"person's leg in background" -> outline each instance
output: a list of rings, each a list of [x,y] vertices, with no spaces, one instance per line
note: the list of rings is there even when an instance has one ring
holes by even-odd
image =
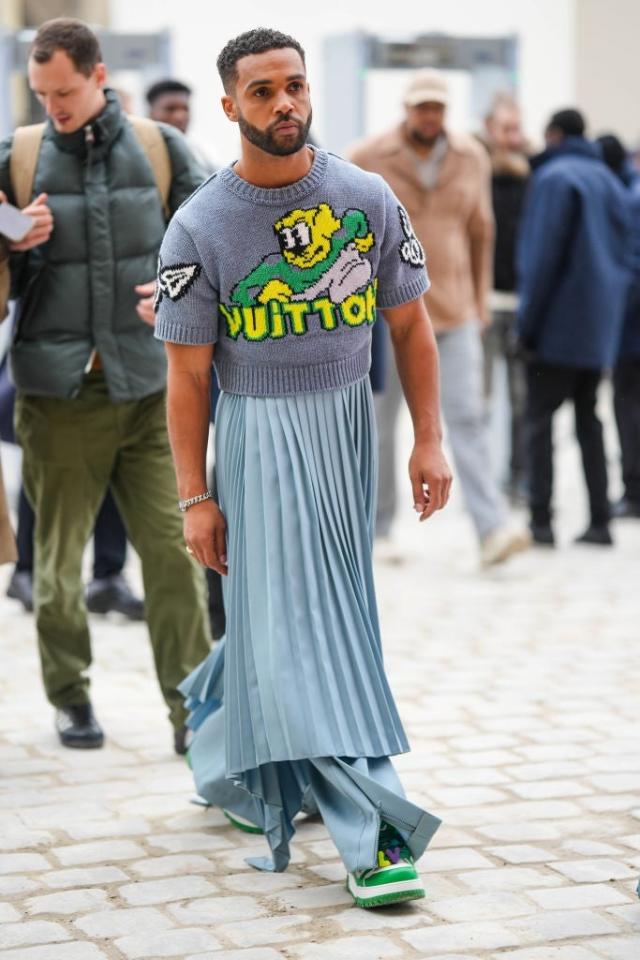
[[[530,524],[534,541],[541,545],[552,546],[555,541],[551,523],[552,519],[553,457],[552,427],[553,415],[573,391],[572,370],[531,360],[527,366],[527,395],[526,418],[528,485],[529,492]]]
[[[34,601],[43,679],[48,699],[56,708],[56,726],[63,745],[77,747],[100,747],[103,741],[103,734],[94,717],[90,702],[88,670],[92,660],[90,638],[81,575],[82,557],[111,473],[115,451],[113,412],[104,383],[93,379],[84,386],[78,398],[71,400],[19,396],[16,405],[16,428],[23,451],[23,478],[26,492],[35,513],[35,532]]]
[[[621,451],[623,489],[623,497],[613,505],[612,513],[615,518],[631,517],[640,519],[640,357],[618,361],[613,377],[615,414]]]
[[[86,594],[87,609],[94,613],[105,614],[111,611],[119,612],[131,620],[138,621],[144,619],[144,602],[134,595],[123,573],[126,560],[127,541],[125,528],[110,489],[109,488],[100,508],[96,522],[93,541],[94,553],[93,578],[87,587]]]
[[[119,449],[111,479],[111,485],[131,542],[140,556],[144,583],[146,615],[158,678],[174,729],[174,744],[177,752],[184,753],[186,748],[185,708],[177,685],[209,654],[210,642],[204,572],[186,552],[174,470],[167,434],[164,394],[156,394],[134,403],[119,405]]]
[[[21,486],[18,503],[16,540],[18,559],[7,588],[7,596],[20,602],[28,613],[33,611],[33,568],[34,554],[33,541],[35,521],[34,514],[23,487]]]
[[[576,373],[573,397],[576,433],[581,452],[584,475],[589,497],[590,522],[586,531],[578,538],[578,542],[590,543],[598,545],[612,545],[612,540],[609,529],[608,477],[603,437],[603,428],[596,411],[598,388],[602,373],[598,370],[581,370]]]
[[[483,366],[481,336],[478,322],[469,322],[437,336],[440,364],[441,395],[442,409],[457,473],[481,546],[482,561],[486,564],[500,562],[528,546],[529,539],[525,532],[510,524],[506,505],[500,492],[492,470],[488,429],[482,383]]]
[[[207,585],[209,618],[212,638],[217,641],[225,634],[226,624],[221,574],[207,567],[205,572]],[[218,495],[216,470],[213,466],[211,488],[213,498],[217,503]]]
[[[509,485],[508,495],[513,504],[524,504],[528,501],[526,459],[526,399],[527,395],[526,368],[519,349],[515,330],[517,313],[508,313],[508,322],[505,327],[505,340],[504,349],[507,368],[507,377],[510,411],[510,440]]]

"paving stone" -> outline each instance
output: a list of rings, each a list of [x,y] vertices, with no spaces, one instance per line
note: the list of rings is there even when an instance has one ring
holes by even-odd
[[[173,927],[172,921],[157,909],[141,907],[126,909],[111,909],[90,913],[74,922],[74,926],[91,938],[111,939],[150,930],[155,933]]]
[[[501,867],[500,869],[482,870],[459,874],[455,877],[474,891],[503,890],[519,891],[531,887],[559,887],[565,882],[562,878],[546,869],[541,867],[535,870],[531,868],[507,867]]]
[[[218,850],[232,847],[231,841],[218,833],[190,832],[182,832],[175,834],[160,834],[147,836],[147,843],[153,847],[158,847],[171,853],[181,853],[191,851],[200,852],[210,850]]]
[[[336,906],[353,903],[353,899],[345,888],[343,884],[329,884],[321,886],[308,886],[295,890],[287,890],[274,895],[273,900],[277,903],[291,910],[305,910]]]
[[[218,870],[219,866],[214,860],[195,854],[186,855],[172,855],[164,857],[148,857],[130,865],[130,870],[139,876],[147,878],[173,876],[178,876],[186,874],[200,874]]]
[[[527,890],[528,896],[545,909],[556,910],[578,909],[596,907],[605,907],[628,903],[628,898],[619,892],[609,884],[603,883],[599,884],[584,884],[558,889]]]
[[[391,940],[381,937],[369,936],[329,940],[322,943],[311,943],[291,948],[291,955],[302,960],[372,960],[372,958],[388,958],[401,957],[403,953],[401,946]]]
[[[621,862],[604,858],[599,859],[588,859],[569,861],[558,861],[550,864],[551,868],[559,872],[571,880],[581,883],[591,883],[632,878],[636,875],[637,871]]]
[[[452,871],[487,868],[492,866],[492,862],[474,849],[463,849],[456,848],[445,850],[428,850],[423,863],[429,872]]]
[[[47,894],[31,898],[26,901],[26,910],[30,915],[47,914],[72,915],[78,913],[83,913],[101,907],[106,908],[109,904],[107,894],[104,890],[90,889],[69,890],[59,893]]]
[[[306,926],[311,920],[310,916],[302,914],[295,917],[268,917],[251,921],[222,925],[217,928],[219,935],[229,940],[235,945],[248,947],[276,943],[287,943],[291,940],[305,937],[307,930]]]
[[[11,875],[4,877],[0,877],[0,896],[9,896],[24,893],[28,893],[38,889],[40,885],[39,882],[30,877],[15,875]]]
[[[519,944],[519,935],[502,924],[491,921],[458,923],[413,929],[402,934],[402,938],[416,950],[428,954],[435,952],[462,950],[492,950]]]
[[[211,953],[192,955],[185,960],[283,960],[284,955],[280,952],[270,947],[260,947],[246,950],[226,950],[222,953]]]
[[[120,868],[108,866],[99,866],[84,869],[78,868],[54,871],[44,875],[42,879],[47,886],[54,888],[71,888],[77,886],[86,886],[106,884],[125,881],[129,879]]]
[[[124,886],[119,889],[119,893],[127,903],[138,906],[159,904],[197,897],[209,896],[216,892],[216,887],[205,878],[197,876],[184,876],[172,878],[135,883]]]
[[[53,852],[63,866],[71,866],[96,863],[108,863],[113,861],[130,860],[143,856],[145,851],[137,844],[126,840],[105,840],[92,843],[86,843],[53,848]]]
[[[63,927],[56,923],[45,921],[24,921],[20,923],[9,923],[0,925],[0,950],[22,946],[65,941],[71,939],[70,935]]]
[[[143,958],[178,957],[182,958],[188,953],[196,951],[200,952],[220,949],[220,944],[209,932],[193,929],[177,930],[138,934],[121,938],[115,941],[115,945],[129,960],[139,960]]]
[[[375,910],[364,910],[353,907],[337,914],[332,914],[332,922],[346,932],[361,932],[403,930],[416,925],[423,926],[432,921],[427,912],[427,908],[424,904],[431,901],[414,901],[409,909],[400,911],[396,908],[381,911]]]
[[[171,904],[167,907],[167,911],[180,925],[193,926],[201,925],[205,926],[216,925],[234,920],[250,920],[267,915],[267,910],[252,897],[244,896],[237,897],[227,895],[220,897],[199,899],[185,904]]]
[[[2,960],[104,960],[108,956],[99,947],[93,944],[82,942],[84,943],[54,943],[41,946],[27,947],[2,951]]]
[[[555,839],[561,836],[561,831],[556,824],[543,821],[542,822],[520,823],[503,823],[478,826],[477,831],[495,841],[520,842]]]
[[[603,934],[613,934],[618,932],[618,928],[611,922],[595,912],[586,910],[565,910],[516,919],[507,922],[510,928],[519,932],[530,940],[550,941],[582,937],[592,937]]]
[[[7,903],[0,903],[0,924],[18,921],[21,919],[21,914],[16,908]]]
[[[549,945],[542,947],[529,947],[511,951],[501,952],[495,956],[496,960],[594,960],[598,956],[591,950],[576,944],[557,946]]]
[[[594,949],[598,955],[603,957],[607,960],[638,960],[638,937],[636,933],[630,936],[621,936],[604,939],[597,938],[590,942],[590,947]]]
[[[140,818],[131,818],[127,819],[115,817],[113,820],[86,822],[66,825],[65,831],[71,838],[78,841],[113,837],[118,838],[130,836],[142,836],[147,837],[151,830],[148,822]]]
[[[536,907],[521,897],[504,891],[491,893],[470,895],[443,900],[429,904],[429,911],[445,921],[460,922],[478,920],[484,920],[489,917],[494,920],[531,914],[536,911]]]
[[[51,869],[51,865],[42,855],[34,853],[14,853],[10,854],[0,854],[0,875],[25,872],[34,872],[45,871]]]
[[[517,845],[488,847],[488,850],[492,855],[507,863],[516,864],[542,862],[546,862],[558,859],[556,855],[549,851],[543,848],[530,845]]]

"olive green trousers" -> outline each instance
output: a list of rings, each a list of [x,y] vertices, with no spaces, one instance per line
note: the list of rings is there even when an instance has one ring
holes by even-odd
[[[56,706],[84,703],[90,698],[88,670],[92,659],[90,637],[81,575],[83,554],[108,484],[113,491],[130,540],[141,559],[145,593],[145,609],[158,679],[174,727],[183,724],[186,715],[177,685],[209,653],[210,641],[203,571],[186,552],[177,504],[177,490],[166,427],[164,394],[155,394],[135,402],[111,403],[102,371],[89,373],[77,398],[65,399],[18,395],[16,405],[16,432],[23,451],[23,483],[36,516],[35,541],[34,603],[44,686],[49,700]]]

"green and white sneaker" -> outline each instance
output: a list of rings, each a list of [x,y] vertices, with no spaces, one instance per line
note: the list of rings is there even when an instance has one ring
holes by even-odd
[[[222,813],[233,826],[242,831],[251,834],[256,834],[261,835],[265,832],[261,828],[245,818],[228,810],[223,808]]]
[[[383,821],[380,831],[377,867],[356,873],[347,874],[346,887],[353,897],[357,906],[364,908],[372,908],[425,897],[425,890],[410,852],[396,830]]]

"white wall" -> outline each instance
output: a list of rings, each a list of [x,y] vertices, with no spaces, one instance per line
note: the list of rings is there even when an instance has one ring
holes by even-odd
[[[223,117],[219,103],[221,89],[215,67],[216,55],[227,40],[244,30],[259,26],[275,27],[295,36],[307,50],[309,76],[312,87],[316,133],[322,141],[324,109],[339,109],[339,104],[324,105],[322,98],[323,76],[322,44],[325,36],[358,29],[384,37],[402,39],[433,31],[463,35],[518,35],[521,41],[519,71],[520,96],[528,134],[537,141],[549,112],[574,100],[573,44],[576,0],[453,0],[447,4],[440,0],[407,0],[398,6],[390,0],[368,0],[368,4],[344,0],[318,0],[314,6],[308,3],[268,5],[262,0],[237,0],[236,4],[207,2],[198,0],[110,0],[112,29],[144,31],[169,27],[174,37],[174,74],[192,85],[196,91],[192,136],[221,162],[237,156],[236,128]],[[389,115],[389,126],[398,118]]]

